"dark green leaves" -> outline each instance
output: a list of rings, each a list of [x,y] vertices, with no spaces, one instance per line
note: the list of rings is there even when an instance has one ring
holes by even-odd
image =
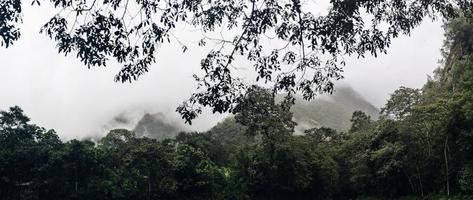
[[[22,18],[21,13],[22,10],[21,5],[21,0],[5,0],[0,2],[0,46],[5,46],[7,49],[11,45],[17,40],[19,39],[20,35],[20,31],[18,27],[17,28],[18,24],[22,22]]]

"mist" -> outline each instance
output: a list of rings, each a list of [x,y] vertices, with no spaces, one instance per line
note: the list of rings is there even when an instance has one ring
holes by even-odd
[[[65,56],[58,53],[54,42],[39,32],[40,28],[52,15],[40,14],[39,8],[26,5],[24,9],[24,22],[21,27],[22,37],[17,43],[8,49],[0,48],[0,78],[3,82],[0,86],[0,109],[4,110],[11,106],[19,105],[32,120],[36,124],[56,130],[61,139],[65,140],[105,135],[107,130],[114,128],[133,128],[140,117],[147,113],[162,113],[172,121],[176,121],[186,130],[207,130],[228,114],[213,114],[207,111],[194,121],[192,126],[186,125],[175,111],[176,107],[190,96],[196,85],[192,77],[194,73],[200,73],[200,59],[208,52],[198,48],[192,48],[184,54],[179,46],[171,45],[159,49],[157,56],[157,63],[152,66],[149,72],[133,83],[118,83],[113,81],[115,73],[120,69],[119,65],[110,64],[106,67],[94,67],[89,69],[72,55]],[[345,79],[337,83],[351,86],[376,107],[382,107],[391,92],[401,86],[418,88],[422,86],[426,79],[438,65],[443,36],[442,22],[425,21],[409,36],[402,36],[394,40],[386,55],[379,55],[377,59],[370,56],[362,59],[348,58],[344,73]],[[183,33],[188,36],[194,33]],[[46,4],[41,10],[46,9]]]

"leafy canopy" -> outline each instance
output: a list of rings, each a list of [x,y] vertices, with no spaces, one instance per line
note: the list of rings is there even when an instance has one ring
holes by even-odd
[[[104,66],[111,62],[120,64],[121,68],[115,77],[116,81],[123,82],[134,81],[147,72],[152,64],[156,62],[156,54],[160,47],[176,41],[185,51],[189,48],[173,34],[185,26],[196,28],[202,33],[198,46],[215,45],[200,62],[204,74],[194,76],[198,84],[197,91],[177,109],[188,124],[201,113],[203,107],[211,107],[213,112],[231,112],[242,99],[249,86],[242,78],[235,75],[234,63],[238,56],[252,62],[256,75],[256,81],[272,85],[274,92],[282,91],[291,93],[301,92],[305,99],[309,100],[319,93],[332,92],[334,80],[342,79],[342,67],[345,63],[343,57],[351,55],[362,57],[370,54],[376,56],[380,53],[385,53],[392,40],[402,34],[408,34],[426,17],[435,18],[439,16],[448,18],[457,15],[456,11],[467,12],[473,7],[472,0],[424,0],[410,1],[388,0],[331,0],[329,9],[325,15],[319,15],[314,12],[316,6],[296,0],[225,0],[219,1],[203,0],[33,0],[31,4],[52,3],[59,12],[43,25],[40,31],[56,42],[59,53],[66,55],[72,53],[88,67]],[[20,37],[19,24],[22,20],[21,15],[22,0],[5,0],[0,3],[0,37],[2,46],[9,47]],[[276,41],[274,45],[266,45],[268,40]],[[230,35],[230,37],[214,37],[214,35]]]

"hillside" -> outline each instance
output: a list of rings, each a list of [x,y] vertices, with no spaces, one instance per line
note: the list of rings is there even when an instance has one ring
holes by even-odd
[[[133,131],[139,136],[144,136],[161,140],[163,139],[175,137],[178,133],[178,132],[182,131],[181,127],[176,123],[173,122],[166,118],[166,116],[162,113],[151,114],[147,113],[139,120],[135,127]]]
[[[379,109],[375,107],[361,96],[361,95],[350,87],[343,87],[337,88],[333,95],[326,95],[311,101],[307,101],[297,98],[296,103],[292,108],[294,115],[294,119],[298,124],[296,131],[301,132],[308,128],[324,126],[342,131],[348,130],[351,125],[350,120],[353,112],[359,110],[363,111],[374,119],[378,117],[379,113]]]
[[[357,110],[363,111],[369,115],[374,119],[378,117],[379,110],[367,101],[360,95],[350,87],[342,87],[337,89],[333,95],[325,95],[311,101],[307,101],[297,98],[296,103],[292,108],[294,115],[294,120],[299,124],[296,128],[296,133],[300,133],[309,128],[324,126],[342,131],[348,130],[350,126],[350,119],[353,112]],[[158,139],[173,138],[183,129],[178,124],[167,119],[165,115],[161,113],[155,114],[145,114],[138,122],[134,130],[138,136],[144,136]],[[229,129],[237,131],[242,129],[233,127],[234,120],[224,120],[211,129],[212,133],[222,129]],[[227,126],[232,126],[232,128],[228,128]]]

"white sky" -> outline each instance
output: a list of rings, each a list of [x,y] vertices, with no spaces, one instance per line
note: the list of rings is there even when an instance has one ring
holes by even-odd
[[[163,112],[178,120],[178,116],[174,111],[177,106],[189,96],[195,87],[191,74],[200,72],[199,63],[205,51],[195,49],[182,54],[180,48],[168,47],[160,49],[157,56],[158,63],[152,66],[150,72],[142,77],[139,81],[129,84],[116,83],[112,80],[121,66],[109,66],[105,68],[95,68],[89,69],[73,56],[66,57],[57,53],[54,42],[38,32],[39,28],[53,15],[41,14],[44,7],[39,8],[26,5],[24,9],[24,20],[21,39],[8,49],[0,48],[0,110],[15,105],[20,105],[36,124],[56,130],[62,139],[80,138],[99,132],[115,116],[124,112],[137,116],[144,112]],[[440,22],[426,21],[415,30],[410,37],[404,36],[393,41],[387,55],[382,55],[377,58],[349,59],[345,70],[343,83],[349,84],[377,107],[381,107],[390,93],[400,86],[421,87],[430,73],[437,67],[443,38],[443,30]],[[193,129],[207,129],[222,116],[207,114],[197,120]]]

